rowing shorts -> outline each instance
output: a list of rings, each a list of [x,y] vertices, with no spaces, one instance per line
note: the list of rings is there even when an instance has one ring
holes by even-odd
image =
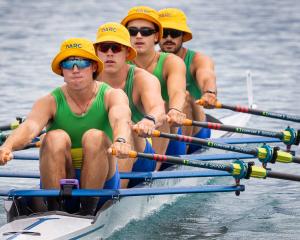
[[[186,144],[187,143],[174,140],[170,140],[168,147],[166,151],[166,155],[182,155],[186,154]],[[179,127],[177,133],[177,134],[182,135],[182,131],[181,127]]]
[[[156,161],[144,158],[138,158],[135,162],[132,169],[133,172],[145,172],[154,171],[156,167]],[[155,152],[150,143],[147,139],[146,141],[146,145],[143,153],[149,153],[154,154]],[[141,182],[143,181],[138,179],[137,179],[133,179],[129,181],[128,187],[132,187],[136,185]]]
[[[186,154],[186,144],[187,143],[173,140],[170,140],[169,144],[166,151],[166,155],[182,155]],[[162,163],[160,168],[159,170],[161,171],[173,165],[173,164],[163,162],[165,163]],[[182,135],[182,131],[181,127],[179,127],[177,133],[177,134]]]
[[[120,175],[118,170],[118,166],[116,166],[116,170],[114,176],[105,182],[103,189],[119,189],[120,187]],[[67,202],[65,205],[65,210],[69,213],[73,213],[78,211],[80,206],[80,204],[79,197],[74,197],[70,200],[67,200]],[[112,199],[109,197],[100,197],[98,204],[97,209],[101,208],[106,201]],[[77,178],[79,182],[80,184],[81,170],[82,169],[75,169],[76,180]]]
[[[205,138],[210,138],[211,134],[211,129],[205,128],[201,128],[201,130],[192,137],[200,138],[204,139]],[[190,144],[192,145],[189,145],[187,152],[187,154],[190,154],[195,152],[201,149],[203,147],[200,145]]]

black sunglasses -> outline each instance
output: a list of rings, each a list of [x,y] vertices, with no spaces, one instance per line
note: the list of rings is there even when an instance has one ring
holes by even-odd
[[[104,53],[108,52],[109,50],[110,49],[111,49],[113,53],[117,53],[121,52],[122,48],[122,45],[117,43],[99,43],[98,47],[99,51],[100,51]]]
[[[164,29],[163,32],[163,38],[167,38],[170,34],[171,38],[176,38],[183,35],[183,32],[178,30],[172,29]]]
[[[128,29],[130,36],[137,36],[138,32],[139,34],[139,31],[142,36],[149,36],[157,32],[155,31],[157,30],[146,27],[140,28],[133,27],[129,27]]]

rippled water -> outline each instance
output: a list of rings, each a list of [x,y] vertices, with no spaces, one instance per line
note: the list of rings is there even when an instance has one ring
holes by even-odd
[[[292,114],[300,114],[299,100],[300,90],[299,82],[300,68],[300,2],[296,0],[277,1],[239,0],[226,0],[206,1],[200,0],[180,1],[170,1],[163,0],[146,3],[157,9],[168,7],[179,7],[187,14],[189,24],[195,37],[187,46],[211,56],[215,60],[220,101],[232,104],[246,104],[246,87],[245,82],[246,70],[250,70],[253,76],[255,101],[261,109]],[[103,23],[109,21],[120,21],[131,6],[144,5],[144,1],[57,1],[34,1],[0,0],[0,86],[1,90],[0,113],[0,125],[4,124],[13,120],[15,116],[26,115],[35,99],[44,95],[58,85],[62,84],[62,79],[51,72],[50,64],[62,41],[70,37],[85,37],[94,40],[97,29]],[[296,223],[300,222],[299,184],[277,180],[252,180],[244,181],[247,190],[238,197],[228,194],[194,195],[188,196],[141,221],[134,222],[128,227],[115,234],[111,239],[261,239],[297,239],[300,232]],[[282,130],[289,124],[298,129],[300,125],[258,117],[253,117],[248,127]],[[297,172],[300,166],[278,164],[274,168],[282,171]],[[31,169],[33,164],[16,162],[11,164],[8,168]],[[0,182],[1,187],[18,185],[10,179]],[[217,116],[228,114],[228,111],[214,109],[211,113]],[[1,208],[1,222],[4,223],[4,214]]]

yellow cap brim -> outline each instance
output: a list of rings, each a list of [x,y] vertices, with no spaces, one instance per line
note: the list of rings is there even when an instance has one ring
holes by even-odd
[[[188,41],[192,39],[192,33],[190,29],[185,25],[167,21],[166,21],[162,22],[163,29],[164,28],[174,29],[184,32],[183,38],[183,42],[184,42]]]
[[[140,13],[136,13],[126,16],[120,23],[126,27],[127,23],[133,20],[142,19],[147,20],[157,25],[159,29],[159,32],[158,41],[160,41],[163,35],[163,28],[160,22],[156,19],[146,14]]]
[[[110,36],[104,36],[99,39],[99,40],[94,43],[94,47],[95,46],[100,43],[105,42],[115,42],[120,44],[129,48],[129,54],[126,60],[129,61],[133,60],[137,55],[137,54],[136,50],[123,39],[115,36],[114,37]]]
[[[97,71],[97,76],[103,69],[104,65],[102,61],[95,55],[94,55],[87,51],[80,49],[76,48],[78,49],[68,49],[61,52],[56,55],[52,62],[52,71],[59,75],[62,75],[62,71],[60,66],[60,62],[67,58],[72,56],[77,57],[81,57],[92,60],[96,62],[98,66]]]

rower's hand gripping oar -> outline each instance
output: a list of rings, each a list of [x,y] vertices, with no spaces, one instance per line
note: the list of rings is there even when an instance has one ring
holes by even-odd
[[[291,153],[282,151],[277,148],[272,148],[268,145],[264,145],[258,148],[249,148],[236,146],[228,144],[220,143],[211,141],[204,139],[187,136],[183,135],[166,133],[158,131],[159,130],[155,130],[151,133],[153,137],[161,137],[171,139],[188,143],[192,144],[203,145],[209,147],[230,151],[248,154],[252,155],[258,158],[262,162],[265,167],[268,162],[275,163],[276,161],[286,163],[294,162],[295,163],[300,163],[300,157],[294,156]]]
[[[243,179],[243,178],[247,179],[251,177],[258,178],[274,178],[288,180],[296,181],[300,181],[300,176],[296,175],[277,172],[274,172],[270,170],[266,169],[262,167],[256,166],[252,163],[248,164],[240,160],[237,160],[232,163],[223,164],[221,163],[203,162],[201,161],[184,159],[179,157],[155,154],[142,153],[134,151],[130,151],[128,155],[131,158],[136,158],[138,157],[150,159],[157,161],[189,166],[217,170],[224,171],[228,172],[237,179]],[[116,154],[112,150],[112,155]]]
[[[204,122],[196,121],[189,119],[185,119],[183,123],[184,126],[195,126],[207,128],[217,130],[233,132],[245,134],[261,136],[275,138],[279,139],[284,143],[287,145],[299,145],[300,139],[300,135],[298,130],[298,134],[295,129],[289,127],[284,130],[285,131],[278,132],[262,130],[258,129],[248,128],[230,125],[226,125],[218,123],[210,122]]]
[[[235,105],[225,105],[218,101],[215,105],[215,108],[219,108],[228,109],[233,111],[247,113],[255,115],[284,120],[296,122],[300,123],[300,116],[295,115],[291,115],[280,113],[270,112],[262,110],[255,109],[249,108],[245,106]],[[199,105],[203,105],[205,103],[200,99],[195,101],[195,103]]]

